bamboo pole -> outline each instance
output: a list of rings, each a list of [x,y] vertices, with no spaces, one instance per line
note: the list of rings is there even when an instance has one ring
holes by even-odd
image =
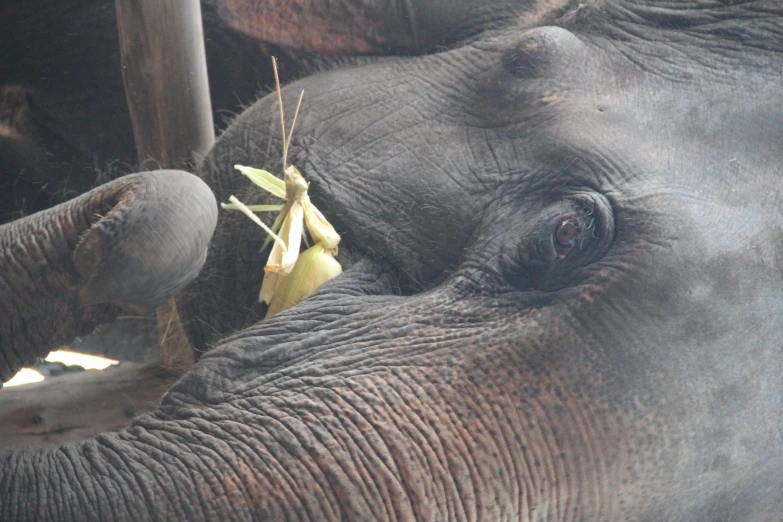
[[[199,0],[116,0],[124,83],[133,125],[139,160],[145,162],[151,159],[165,168],[179,167],[206,153],[214,142],[214,134]]]
[[[210,98],[200,5],[199,0],[115,0],[119,32],[123,77],[127,102],[129,106],[139,162],[145,168],[189,168],[212,147],[215,138]],[[179,373],[188,369],[194,361],[194,353],[178,315],[174,300],[157,310],[158,325],[163,353],[163,363],[166,368]]]

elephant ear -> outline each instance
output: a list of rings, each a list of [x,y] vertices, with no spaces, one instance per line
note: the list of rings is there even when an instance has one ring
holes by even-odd
[[[340,0],[209,0],[220,16],[232,27],[253,38],[295,49],[322,54],[351,55],[359,54],[382,55],[421,53],[438,46],[449,45],[465,37],[509,20],[518,15],[533,0],[458,0],[446,2],[441,0],[362,0],[358,1]]]

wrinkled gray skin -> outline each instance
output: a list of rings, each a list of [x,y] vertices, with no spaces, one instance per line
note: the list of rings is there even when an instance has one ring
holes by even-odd
[[[0,453],[0,519],[314,520],[770,521],[783,512],[782,370],[783,284],[782,146],[783,14],[774,2],[731,6],[661,3],[651,7],[609,2],[520,20],[434,54],[327,72],[284,88],[289,108],[302,88],[307,91],[290,158],[311,182],[311,196],[344,236],[342,250],[353,263],[344,274],[292,310],[258,323],[263,234],[243,217],[223,214],[201,275],[178,301],[194,344],[209,353],[165,396],[161,408],[121,432],[58,448]],[[281,160],[275,100],[268,96],[246,111],[220,139],[198,172],[222,202],[232,193],[253,202],[259,194],[231,169],[235,162],[272,168]]]
[[[91,331],[96,325],[114,320],[121,311],[149,311],[166,302],[195,277],[205,261],[206,248],[217,222],[217,209],[213,194],[202,181],[187,172],[163,171],[126,176],[53,208],[0,227],[0,380],[7,381],[20,369],[47,355],[49,351]],[[183,192],[189,195],[187,201],[180,197]]]

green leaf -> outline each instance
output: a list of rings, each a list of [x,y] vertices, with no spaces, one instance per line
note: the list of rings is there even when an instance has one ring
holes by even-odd
[[[286,199],[286,190],[284,181],[265,170],[239,165],[235,165],[234,168],[250,179],[255,184],[270,193],[282,199]]]
[[[235,205],[239,211],[243,213],[255,223],[265,230],[269,235],[266,242],[273,240],[280,243],[280,244],[285,252],[287,250],[287,246],[283,240],[271,229],[264,224],[248,207],[239,201],[234,195],[229,197],[229,201]]]
[[[254,212],[266,212],[279,211],[285,206],[282,204],[278,205],[246,205],[246,208]],[[231,203],[221,203],[221,207],[225,210],[241,210],[235,204]]]

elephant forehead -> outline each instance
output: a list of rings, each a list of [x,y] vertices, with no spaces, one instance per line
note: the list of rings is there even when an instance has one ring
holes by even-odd
[[[678,54],[678,47],[668,42],[625,43],[551,26],[532,30],[507,31],[500,36],[440,54],[415,59],[386,61],[366,67],[320,75],[291,88],[298,94],[299,85],[308,92],[299,154],[309,161],[313,176],[368,194],[371,198],[449,200],[454,214],[477,196],[490,198],[506,181],[528,177],[538,166],[569,175],[556,165],[541,165],[543,158],[567,161],[576,154],[616,156],[641,163],[637,170],[650,171],[653,165],[671,181],[681,180],[683,171],[704,171],[710,161],[728,161],[740,153],[769,155],[782,122],[778,108],[764,109],[777,93],[776,81],[752,68],[727,72]],[[715,49],[704,49],[705,61],[717,61]],[[626,168],[623,177],[648,173]],[[666,161],[679,161],[677,168],[667,168]],[[737,98],[738,90],[755,94]],[[687,68],[687,76],[676,74]]]

